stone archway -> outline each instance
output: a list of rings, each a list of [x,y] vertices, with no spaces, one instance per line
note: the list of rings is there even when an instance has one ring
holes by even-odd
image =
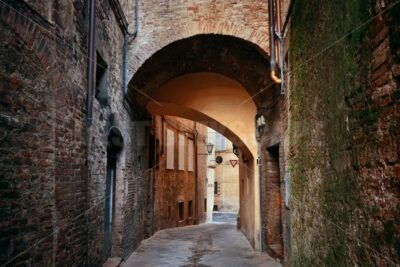
[[[129,48],[130,54],[129,68],[133,74],[152,56],[156,53],[170,44],[197,36],[210,36],[215,35],[235,38],[239,40],[246,40],[249,44],[253,44],[266,53],[269,48],[268,28],[262,29],[253,29],[240,24],[235,23],[231,21],[197,21],[199,22],[177,24],[174,28],[163,29],[162,33],[156,34],[152,31],[147,31],[144,29],[137,34],[141,37],[131,43]]]
[[[127,98],[135,109],[155,114],[179,116],[198,121],[210,126],[218,131],[223,129],[229,138],[236,139],[242,154],[240,165],[241,197],[240,205],[241,229],[254,247],[260,248],[262,241],[260,211],[260,187],[257,163],[258,152],[254,134],[254,118],[258,109],[272,104],[279,93],[279,89],[275,87],[269,76],[269,59],[267,54],[258,46],[252,43],[236,37],[230,36],[210,34],[194,36],[171,43],[156,52],[147,59],[135,73],[128,86]],[[236,118],[240,123],[235,125],[231,122]],[[230,111],[231,114],[220,114],[224,110]]]

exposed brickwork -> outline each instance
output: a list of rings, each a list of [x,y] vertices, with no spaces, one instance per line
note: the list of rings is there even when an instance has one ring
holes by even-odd
[[[2,19],[0,26],[2,32],[1,39],[2,45],[8,40],[13,40],[9,45],[0,47],[0,61],[2,65],[0,72],[1,83],[0,87],[1,139],[0,144],[1,188],[1,210],[0,263],[4,264],[6,260],[18,254],[52,231],[53,223],[56,217],[55,210],[54,188],[55,178],[54,174],[55,144],[54,140],[55,122],[54,97],[45,90],[51,84],[43,70],[37,54],[27,49],[23,41],[12,29],[8,28]],[[12,262],[12,264],[33,264],[44,263],[48,265],[54,264],[54,258],[52,253],[54,236],[51,236],[34,249]],[[27,66],[20,63],[28,62]],[[5,66],[2,62],[8,62]]]
[[[187,151],[188,147],[187,140],[185,140],[185,170],[178,170],[178,134],[185,134],[185,139],[190,138],[195,139],[197,130],[197,149],[195,148],[198,154],[205,154],[206,127],[200,124],[196,124],[191,121],[174,117],[163,117],[156,116],[155,124],[157,143],[157,166],[155,174],[154,194],[155,200],[155,218],[154,229],[158,230],[167,228],[188,225],[196,224],[196,205],[195,182],[196,169],[193,171],[188,171],[188,156]],[[199,156],[197,160],[198,190],[198,222],[204,221],[204,206],[203,201],[206,193],[205,191],[206,169],[205,156]],[[166,169],[166,134],[167,128],[175,132],[175,170]],[[184,207],[183,220],[179,219],[178,203],[183,201]],[[189,209],[188,204],[192,200],[192,216],[189,216]]]
[[[284,208],[282,204],[282,198],[284,195],[284,161],[282,157],[284,154],[284,143],[283,136],[285,117],[286,112],[284,106],[284,97],[282,96],[273,101],[274,105],[268,105],[262,112],[266,118],[266,124],[261,141],[260,148],[261,153],[260,155],[262,164],[261,167],[261,194],[262,204],[261,208],[262,212],[264,245],[264,249],[272,256],[276,258],[282,259],[284,254],[283,243],[283,219]]]
[[[161,50],[142,65],[140,69],[136,72],[129,85],[129,97],[136,103],[144,105],[150,100],[139,93],[133,88],[140,88],[149,95],[156,89],[167,81],[180,75],[196,72],[216,72],[227,76],[238,81],[249,91],[250,95],[254,95],[253,101],[259,106],[265,106],[272,102],[272,98],[278,93],[269,75],[265,75],[269,70],[269,58],[250,43],[234,37],[219,35],[200,35],[177,42],[170,45]],[[160,65],[165,67],[163,72],[158,71]]]
[[[249,0],[235,1],[220,1],[200,0],[188,2],[171,2],[160,3],[155,0],[150,1],[142,1],[141,8],[141,17],[139,34],[139,38],[131,44],[131,57],[130,66],[133,74],[148,58],[162,48],[175,41],[201,34],[218,34],[235,36],[255,44],[265,51],[268,51],[268,0],[256,1]]]
[[[7,229],[2,237],[1,262],[10,259],[47,235],[46,239],[16,259],[13,264],[52,266],[96,265],[103,263],[103,216],[105,187],[106,151],[108,129],[113,126],[120,127],[124,133],[126,149],[118,161],[118,206],[116,212],[119,216],[114,229],[112,253],[120,256],[128,255],[145,235],[139,226],[144,225],[143,219],[131,219],[129,211],[142,212],[149,207],[141,202],[145,183],[137,164],[134,160],[143,148],[136,144],[136,135],[129,135],[135,129],[122,105],[121,88],[121,71],[123,37],[108,5],[108,1],[98,2],[98,39],[97,50],[107,61],[110,72],[108,83],[110,103],[109,107],[101,107],[96,99],[94,109],[95,125],[87,131],[85,124],[86,74],[86,9],[84,0],[50,6],[35,2],[32,7],[21,1],[11,1],[12,7],[0,4],[2,36],[1,45],[2,62],[8,62],[1,70],[2,82],[2,99],[1,112],[2,118],[11,118],[11,122],[3,121],[1,131],[6,134],[2,140],[1,167],[5,177],[2,189],[2,229]],[[125,207],[125,198],[134,200],[136,205]],[[137,190],[128,190],[124,187],[126,183]],[[55,20],[49,22],[51,16]]]
[[[150,174],[143,175],[146,165],[146,147],[143,143],[143,134],[149,126],[146,122],[132,122],[122,104],[121,83],[122,72],[121,67],[123,38],[107,1],[97,1],[97,41],[96,50],[108,65],[108,105],[102,106],[95,98],[93,112],[93,125],[88,129],[85,124],[85,116],[87,52],[87,1],[76,1],[69,3],[58,1],[41,2],[33,1],[7,1],[18,11],[1,4],[2,38],[2,56],[9,55],[3,62],[17,62],[20,74],[12,69],[2,69],[5,98],[2,113],[8,115],[22,109],[27,115],[16,116],[21,125],[12,126],[12,138],[17,138],[13,131],[29,131],[36,138],[42,138],[30,155],[25,153],[27,139],[21,134],[17,145],[5,137],[4,141],[11,147],[2,155],[10,154],[2,162],[5,170],[12,167],[22,156],[23,170],[36,179],[35,173],[40,173],[42,189],[48,187],[44,195],[33,189],[25,190],[18,182],[16,195],[33,193],[32,198],[39,201],[32,213],[22,212],[26,207],[19,202],[15,206],[3,203],[5,207],[19,208],[13,214],[21,214],[21,223],[30,218],[41,218],[40,212],[47,212],[39,224],[45,230],[36,230],[34,221],[30,224],[32,236],[28,240],[18,241],[30,235],[28,230],[9,230],[3,241],[7,249],[2,260],[10,258],[44,235],[53,232],[43,246],[47,245],[49,256],[34,258],[34,249],[17,260],[45,263],[43,265],[97,265],[104,261],[102,249],[107,136],[110,127],[118,127],[124,137],[124,150],[119,154],[117,164],[116,201],[116,219],[113,234],[112,255],[127,256],[145,236],[153,233],[150,228],[153,193],[148,188],[151,183]],[[267,34],[266,1],[252,4],[242,3],[216,3],[209,1],[179,6],[172,4],[167,6],[148,2],[141,4],[141,30],[138,38],[131,43],[131,70],[137,68],[158,49],[173,41],[201,33],[218,33],[237,36],[255,43],[265,50],[268,43]],[[170,24],[175,26],[173,31],[165,31],[165,21],[170,21],[169,14],[176,18],[190,16],[190,24],[182,19]],[[121,1],[132,28],[134,5],[126,1]],[[199,168],[199,191],[205,191],[205,171]],[[32,94],[32,100],[28,96],[18,97],[22,100],[6,103],[21,94],[8,88],[21,88],[27,95]],[[199,221],[204,220],[204,202],[199,201]],[[43,87],[43,95],[32,93],[37,86]],[[14,192],[9,183],[4,183],[5,192]],[[39,103],[39,99],[47,105],[36,108],[32,101]],[[198,153],[204,153],[204,147],[198,145]],[[231,16],[237,17],[237,22],[230,21]],[[262,87],[268,81],[257,81]],[[19,178],[24,177],[19,173],[12,173]],[[31,118],[33,122],[29,124],[24,123]],[[166,16],[159,16],[157,9]],[[12,222],[3,226],[9,228]],[[8,158],[16,158],[12,163]],[[198,165],[203,164],[200,158]]]
[[[318,0],[296,5],[291,31],[291,48],[289,52],[292,66],[297,66],[325,47],[377,14],[373,21],[356,30],[326,51],[293,73],[289,97],[290,149],[289,159],[292,176],[293,197],[291,209],[292,223],[292,264],[296,266],[394,266],[399,263],[399,188],[398,184],[399,148],[399,105],[398,98],[399,78],[397,74],[399,46],[398,40],[399,26],[399,5],[382,14],[378,13],[391,5],[394,1],[342,1],[324,5]],[[309,10],[319,10],[314,13]],[[344,11],[338,14],[339,9]]]
[[[0,214],[0,265],[22,252],[10,265],[21,266],[100,266],[104,261],[103,247],[108,134],[112,127],[119,128],[124,142],[123,150],[117,154],[115,209],[112,233],[111,256],[127,257],[141,241],[158,229],[178,226],[176,218],[167,219],[169,204],[172,214],[177,214],[177,200],[185,201],[185,219],[181,225],[195,223],[188,218],[187,201],[194,198],[194,173],[169,172],[164,169],[159,116],[151,125],[148,113],[145,121],[135,121],[134,112],[124,105],[121,80],[122,74],[123,36],[107,0],[97,0],[96,50],[109,66],[106,89],[107,105],[94,98],[93,123],[89,128],[85,123],[85,109],[87,78],[88,0],[55,1],[10,0],[0,4]],[[286,263],[296,266],[389,266],[399,263],[399,193],[400,160],[399,126],[400,76],[399,5],[376,17],[372,22],[342,38],[346,34],[396,1],[321,1],[296,1],[291,27],[289,56],[292,69],[288,94],[264,113],[268,121],[261,142],[261,177],[262,213],[266,250],[277,257],[284,255]],[[208,71],[224,74],[238,81],[251,93],[258,108],[271,106],[280,90],[272,85],[269,77],[267,0],[219,1],[206,0],[186,1],[167,1],[145,0],[140,5],[140,26],[137,38],[129,42],[129,65],[130,85],[149,93],[174,77],[193,72]],[[241,198],[241,228],[253,245],[257,236],[254,223],[256,210]],[[257,192],[252,168],[240,168],[240,192],[252,201]],[[199,222],[204,220],[205,169],[199,168]],[[280,202],[285,193],[283,183],[286,172],[291,175],[292,204],[286,210]],[[133,30],[134,3],[124,0],[121,3]],[[150,170],[149,150],[153,141],[160,166]],[[142,105],[148,100],[131,88],[129,99]],[[279,155],[266,154],[267,148],[279,144]],[[315,57],[316,53],[338,39],[334,46]],[[203,139],[199,138],[198,153],[205,153]],[[198,166],[206,165],[200,156]],[[289,211],[291,231],[287,227]],[[37,241],[41,243],[24,252]],[[255,165],[250,159],[246,167]],[[285,10],[290,1],[284,1]]]

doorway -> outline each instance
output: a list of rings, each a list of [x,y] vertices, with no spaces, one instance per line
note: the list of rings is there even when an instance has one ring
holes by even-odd
[[[117,174],[117,159],[119,154],[122,149],[123,145],[123,139],[121,134],[118,129],[113,127],[110,130],[108,138],[107,149],[107,160],[105,188],[104,215],[104,258],[106,259],[111,256],[112,246],[112,238],[113,228],[115,213],[115,203],[116,197],[115,193]]]
[[[266,251],[272,256],[276,258],[283,259],[283,235],[282,212],[281,182],[279,152],[279,144],[268,147],[266,153],[266,176],[267,181],[266,186],[266,209],[264,239],[265,237]]]
[[[112,226],[114,218],[115,202],[115,192],[116,170],[116,161],[114,155],[108,155],[107,163],[106,186],[106,190],[105,194],[106,200],[105,199],[104,222],[104,251],[105,259],[109,257],[111,253]]]

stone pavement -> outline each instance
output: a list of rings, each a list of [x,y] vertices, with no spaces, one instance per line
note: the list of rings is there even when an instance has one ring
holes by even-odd
[[[224,223],[237,225],[237,213],[227,212],[213,212],[213,223]]]
[[[143,241],[139,247],[121,266],[126,267],[154,267],[158,266],[169,267],[239,267],[251,266],[278,267],[282,265],[266,254],[254,251],[247,240],[241,232],[236,230],[235,224],[212,223],[206,224],[169,229],[160,231],[150,238]]]

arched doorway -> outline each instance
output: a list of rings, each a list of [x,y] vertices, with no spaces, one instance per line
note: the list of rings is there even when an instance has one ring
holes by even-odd
[[[219,35],[197,35],[192,37],[174,42],[168,45],[149,57],[133,76],[128,86],[127,99],[133,108],[139,111],[134,114],[145,114],[149,112],[153,114],[177,116],[200,122],[223,134],[235,144],[240,150],[239,162],[240,188],[240,214],[241,230],[255,248],[260,249],[264,241],[262,222],[262,217],[268,217],[268,210],[261,210],[260,192],[267,194],[268,186],[265,190],[260,188],[260,181],[258,163],[259,144],[255,141],[255,131],[254,120],[255,116],[269,106],[279,111],[280,102],[275,102],[281,91],[271,81],[269,74],[269,58],[265,52],[256,45],[236,37]],[[280,129],[275,128],[265,132],[274,137],[263,141],[267,144],[280,138]],[[274,116],[271,120],[280,120],[279,116]],[[281,218],[273,218],[281,223]],[[276,234],[282,236],[281,232]]]
[[[112,236],[114,219],[115,209],[115,193],[117,174],[117,158],[123,147],[124,142],[123,141],[122,135],[118,128],[112,127],[109,132],[107,140],[107,160],[106,181],[104,214],[104,258],[108,258],[111,254],[112,244]]]

